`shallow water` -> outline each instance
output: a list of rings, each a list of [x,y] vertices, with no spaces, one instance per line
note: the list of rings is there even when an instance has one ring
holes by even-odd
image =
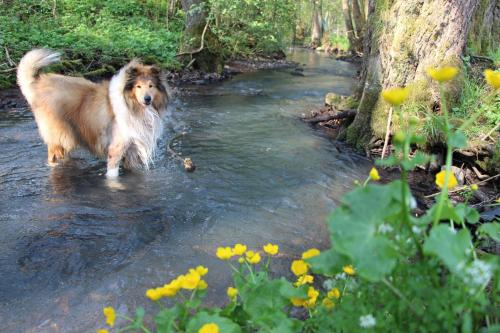
[[[242,242],[256,248],[270,241],[279,244],[284,259],[277,263],[278,270],[285,269],[288,259],[310,246],[325,247],[328,241],[324,220],[343,194],[351,188],[354,180],[362,178],[370,167],[367,161],[343,148],[341,154],[327,137],[298,120],[298,115],[321,103],[326,92],[349,94],[353,87],[356,68],[348,63],[331,60],[323,55],[304,51],[294,51],[289,58],[304,64],[304,76],[291,76],[291,70],[272,70],[240,75],[222,84],[196,88],[194,96],[180,98],[170,107],[164,139],[154,168],[146,174],[125,173],[117,183],[110,183],[104,178],[105,164],[82,152],[75,153],[73,159],[55,168],[46,166],[46,149],[39,137],[32,114],[24,108],[0,113],[0,332],[90,332],[105,324],[100,311],[104,305],[112,305],[122,313],[148,302],[143,295],[147,288],[163,283],[195,265],[208,265],[209,303],[220,303],[228,282],[229,270],[213,256],[217,246]],[[186,132],[174,142],[174,149],[184,156],[190,156],[199,168],[190,175],[166,151],[167,139],[180,132]]]

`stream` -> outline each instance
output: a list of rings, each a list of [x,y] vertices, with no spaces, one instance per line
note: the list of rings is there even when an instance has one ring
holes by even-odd
[[[290,259],[310,247],[327,248],[329,240],[324,221],[329,212],[339,203],[341,196],[354,186],[354,180],[366,178],[371,163],[342,146],[340,151],[323,132],[312,128],[298,119],[300,115],[321,104],[327,92],[349,95],[355,85],[356,67],[348,63],[336,61],[322,54],[301,50],[292,50],[288,58],[303,64],[303,75],[292,75],[292,69],[269,70],[242,74],[222,83],[193,88],[190,96],[180,97],[169,107],[164,134],[154,168],[144,173],[125,172],[117,182],[105,181],[105,163],[84,152],[75,152],[72,159],[54,168],[46,165],[46,148],[39,136],[32,113],[27,109],[11,109],[0,113],[0,332],[92,332],[105,326],[101,308],[111,305],[120,313],[131,314],[136,306],[150,304],[144,295],[146,289],[163,284],[192,267],[201,264],[209,267],[207,304],[220,304],[225,301],[225,291],[230,282],[230,271],[227,264],[217,259],[214,254],[217,247],[242,242],[252,248],[259,248],[268,242],[279,244],[282,256],[275,264],[275,271],[287,271]],[[190,156],[198,167],[194,173],[186,173],[178,161],[168,154],[166,147],[169,138],[181,132],[186,133],[174,141],[173,148],[183,156]]]

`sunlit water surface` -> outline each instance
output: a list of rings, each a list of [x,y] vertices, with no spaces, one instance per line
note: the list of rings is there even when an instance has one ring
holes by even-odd
[[[241,242],[257,248],[270,241],[279,244],[283,256],[274,269],[284,271],[291,257],[312,246],[323,248],[329,244],[324,222],[326,215],[337,205],[342,194],[352,188],[354,179],[361,179],[368,169],[368,162],[344,149],[341,154],[326,136],[298,120],[298,115],[321,103],[326,92],[349,94],[355,83],[355,68],[348,63],[334,61],[323,55],[297,50],[290,57],[304,66],[303,76],[291,75],[292,69],[264,71],[240,75],[225,83],[195,89],[196,95],[180,98],[170,107],[164,139],[154,169],[144,174],[125,173],[118,184],[111,184],[104,178],[105,164],[80,151],[73,155],[73,159],[55,168],[46,166],[46,149],[40,138],[31,111],[24,109],[14,109],[0,114],[0,332],[91,332],[103,325],[102,306],[113,305],[120,313],[131,312],[137,305],[148,304],[143,294],[147,288],[164,283],[192,266],[203,264],[210,268],[208,303],[222,303],[229,280],[229,268],[213,256],[217,246]],[[166,142],[179,132],[187,132],[174,142],[174,148],[184,156],[190,156],[199,168],[190,175],[166,152]]]

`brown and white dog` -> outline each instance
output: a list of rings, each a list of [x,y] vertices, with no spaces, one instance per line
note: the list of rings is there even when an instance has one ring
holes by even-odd
[[[32,109],[41,135],[48,148],[48,165],[53,165],[64,158],[73,150],[82,147],[101,158],[107,158],[107,177],[117,177],[120,163],[124,158],[124,167],[134,169],[143,167],[147,169],[152,163],[158,138],[162,131],[161,114],[165,111],[168,98],[168,87],[161,72],[158,68],[141,64],[138,60],[133,60],[125,66],[109,81],[94,83],[82,78],[65,76],[57,74],[39,74],[40,69],[60,61],[60,54],[46,49],[36,49],[27,53],[20,61],[17,73],[18,84]]]

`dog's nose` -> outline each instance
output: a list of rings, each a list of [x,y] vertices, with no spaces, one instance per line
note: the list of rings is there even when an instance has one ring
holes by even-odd
[[[150,104],[152,99],[151,96],[147,95],[144,97],[144,101],[146,104]]]

